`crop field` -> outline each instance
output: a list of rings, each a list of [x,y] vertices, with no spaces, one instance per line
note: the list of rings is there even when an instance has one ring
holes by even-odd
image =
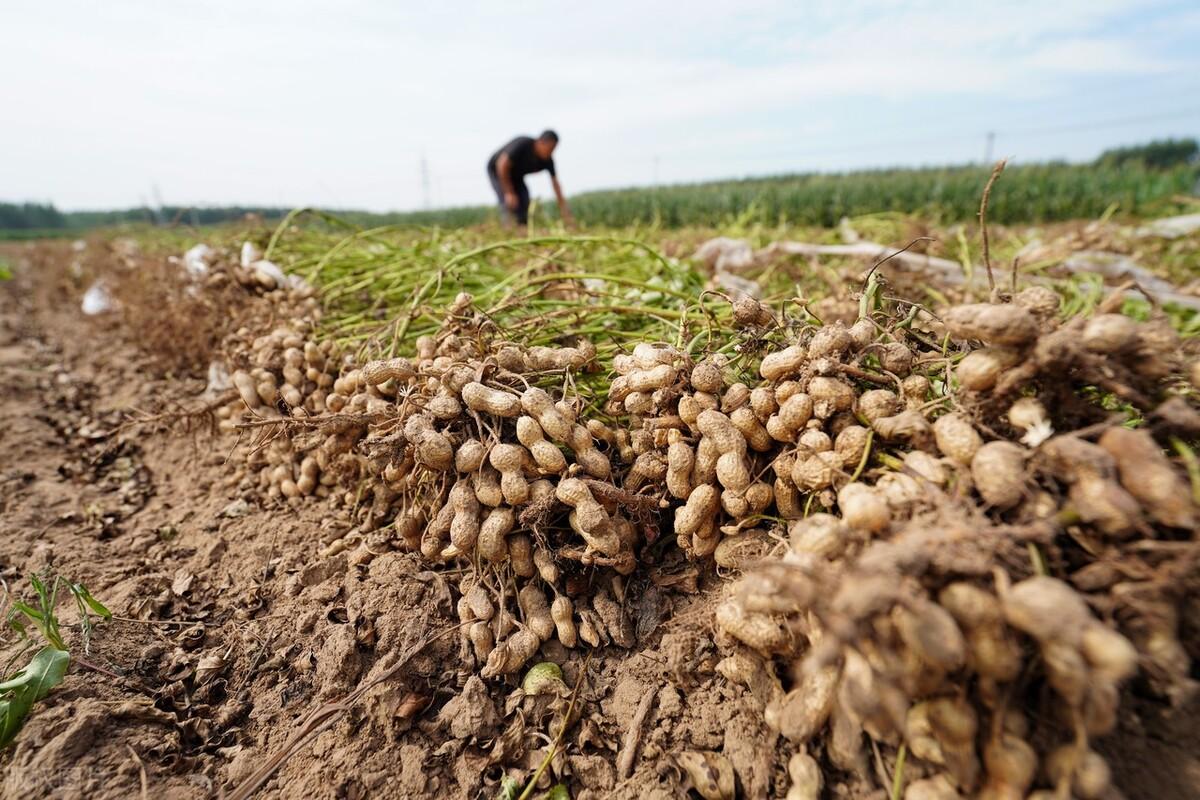
[[[988,178],[987,168],[966,167],[918,170],[883,170],[842,174],[819,174],[663,187],[658,189],[598,192],[581,196],[576,204],[582,216],[605,224],[620,225],[655,219],[665,225],[716,225],[735,219],[771,224],[835,226],[842,217],[883,212],[911,213],[929,219],[952,222],[972,220],[979,207],[979,188]],[[1098,168],[1088,165],[1045,164],[1010,168],[992,196],[989,212],[992,219],[998,223],[1048,222],[1101,216],[1112,204],[1132,214],[1160,212],[1194,187],[1200,175],[1194,166],[1162,171],[1149,171],[1136,166]]]
[[[581,218],[594,225],[621,227],[633,225],[666,228],[689,226],[729,227],[741,224],[833,226],[842,218],[887,212],[914,215],[928,221],[947,223],[972,221],[978,211],[979,189],[988,179],[988,168],[970,166],[805,174],[595,191],[578,195],[572,201]],[[1051,163],[1009,167],[992,197],[991,218],[998,223],[1042,223],[1099,217],[1115,208],[1132,215],[1160,216],[1183,210],[1200,180],[1200,167],[1184,165],[1153,169],[1137,164],[1080,165]],[[495,211],[487,207],[464,207],[393,214],[350,213],[343,215],[365,226],[390,223],[460,227],[494,220]],[[549,225],[558,217],[552,204],[543,204],[533,212]]]
[[[957,166],[788,175],[586,192],[572,199],[582,219],[594,226],[668,228],[702,226],[726,228],[747,224],[833,227],[843,218],[884,213],[907,214],[935,223],[971,222],[978,211],[980,189],[989,176],[988,167]],[[1039,163],[1009,167],[992,196],[990,216],[998,224],[1041,223],[1095,218],[1119,210],[1123,215],[1162,216],[1185,211],[1200,182],[1200,167],[1182,162],[1149,167],[1143,160],[1102,158],[1097,164]],[[238,219],[249,213],[268,220],[282,219],[291,209],[273,208],[142,208],[108,212],[60,212],[52,206],[0,204],[0,241],[72,235],[95,227],[164,222],[203,225]],[[337,212],[338,217],[365,228],[393,224],[458,228],[495,221],[496,211],[484,205],[397,213]],[[535,204],[534,219],[551,226],[558,216],[552,204]]]
[[[9,463],[0,491],[6,610],[0,764],[4,796],[336,797],[929,799],[1184,798],[1200,794],[1197,699],[1200,653],[1200,239],[1195,168],[1049,166],[1007,170],[986,194],[989,172],[969,169],[801,177],[583,195],[574,206],[587,228],[570,232],[540,213],[519,238],[474,209],[436,220],[295,211],[278,218],[200,227],[128,227],[0,247],[0,365]]]

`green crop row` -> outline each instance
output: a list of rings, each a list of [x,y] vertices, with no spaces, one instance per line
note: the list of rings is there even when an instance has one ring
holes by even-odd
[[[842,218],[882,212],[913,213],[938,222],[966,221],[975,217],[990,169],[970,167],[914,170],[886,170],[840,174],[815,174],[585,193],[572,200],[578,216],[592,224],[621,225],[651,221],[668,227],[687,225],[717,225],[735,218],[772,225],[779,223],[832,226]],[[1175,196],[1192,193],[1200,176],[1200,169],[1192,165],[1157,171],[1136,165],[1113,167],[1090,165],[1047,164],[1008,168],[996,185],[989,204],[989,218],[998,223],[1046,222],[1098,216],[1115,204],[1122,214],[1151,215],[1169,209]]]
[[[636,224],[666,227],[727,225],[734,221],[745,224],[834,226],[842,218],[890,212],[919,216],[937,224],[974,220],[990,167],[950,167],[794,175],[587,192],[570,199],[579,221],[592,226],[622,227]],[[1051,163],[1009,167],[996,185],[989,204],[989,218],[996,223],[1037,223],[1096,217],[1115,207],[1121,215],[1154,216],[1174,211],[1177,197],[1200,191],[1200,165],[1184,165],[1163,169],[1148,168],[1140,163],[1078,165]],[[393,214],[348,213],[342,215],[361,224],[404,224],[461,227],[496,218],[493,208],[479,206]],[[535,204],[531,218],[545,222],[558,216],[552,202]]]

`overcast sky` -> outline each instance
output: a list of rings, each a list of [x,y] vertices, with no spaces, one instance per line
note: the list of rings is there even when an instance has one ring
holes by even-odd
[[[984,158],[986,131],[996,132],[995,153],[1024,161],[1055,157],[1088,159],[1107,146],[1167,135],[1200,135],[1200,3],[1095,0],[977,3],[728,0],[474,3],[339,2],[46,0],[8,3],[0,16],[0,200],[49,200],[66,209],[132,206],[160,193],[166,203],[305,205],[386,210],[492,201],[483,166],[491,152],[512,136],[554,126],[563,138],[555,158],[567,193],[597,188],[783,172],[901,164],[960,163]],[[540,175],[529,179],[534,194],[549,194],[548,180]],[[429,193],[423,187],[421,161],[427,164]]]

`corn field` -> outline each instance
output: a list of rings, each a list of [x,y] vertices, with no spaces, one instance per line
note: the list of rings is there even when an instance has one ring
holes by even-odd
[[[839,174],[816,174],[589,193],[580,196],[573,202],[580,218],[592,223],[615,225],[656,221],[665,226],[716,225],[733,219],[766,224],[785,223],[832,226],[842,217],[889,211],[916,214],[943,222],[966,221],[978,212],[980,191],[990,172],[987,168],[967,167],[918,170],[885,170]],[[1173,196],[1191,192],[1200,173],[1193,166],[1158,172],[1137,167],[1112,168],[1087,165],[1049,164],[1009,168],[990,199],[989,218],[1000,223],[1045,222],[1100,216],[1114,203],[1122,214],[1147,214],[1170,205]]]
[[[833,226],[842,218],[889,211],[917,215],[934,222],[949,223],[972,220],[978,212],[980,193],[991,168],[972,166],[916,169],[893,169],[821,174],[804,174],[586,192],[570,198],[579,220],[590,226],[652,225],[669,228],[687,226],[726,226],[733,223]],[[1113,166],[1051,163],[1009,167],[990,200],[989,217],[998,224],[1039,223],[1097,217],[1112,209],[1123,215],[1154,216],[1176,210],[1178,197],[1194,194],[1200,177],[1200,168],[1191,166],[1152,170],[1136,164]],[[459,227],[495,219],[495,210],[484,205],[392,214],[349,214],[343,216],[363,224],[386,223]],[[552,202],[535,203],[531,218],[544,221],[558,217]]]

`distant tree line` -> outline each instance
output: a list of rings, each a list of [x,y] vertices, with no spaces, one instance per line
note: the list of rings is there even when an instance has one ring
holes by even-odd
[[[1101,166],[1116,167],[1135,165],[1151,169],[1161,170],[1200,162],[1200,145],[1195,138],[1157,140],[1141,145],[1114,148],[1104,151],[1098,158],[1096,163]]]
[[[24,203],[18,204],[0,203],[0,229],[12,229],[16,230],[33,229],[52,229],[63,228],[67,226],[66,217],[51,204]]]
[[[78,230],[130,223],[207,225],[241,219],[251,214],[268,219],[281,219],[289,209],[277,208],[232,206],[214,207],[165,206],[158,208],[143,207],[106,211],[60,211],[52,204],[24,203],[0,203],[0,230],[44,230],[49,231]]]

